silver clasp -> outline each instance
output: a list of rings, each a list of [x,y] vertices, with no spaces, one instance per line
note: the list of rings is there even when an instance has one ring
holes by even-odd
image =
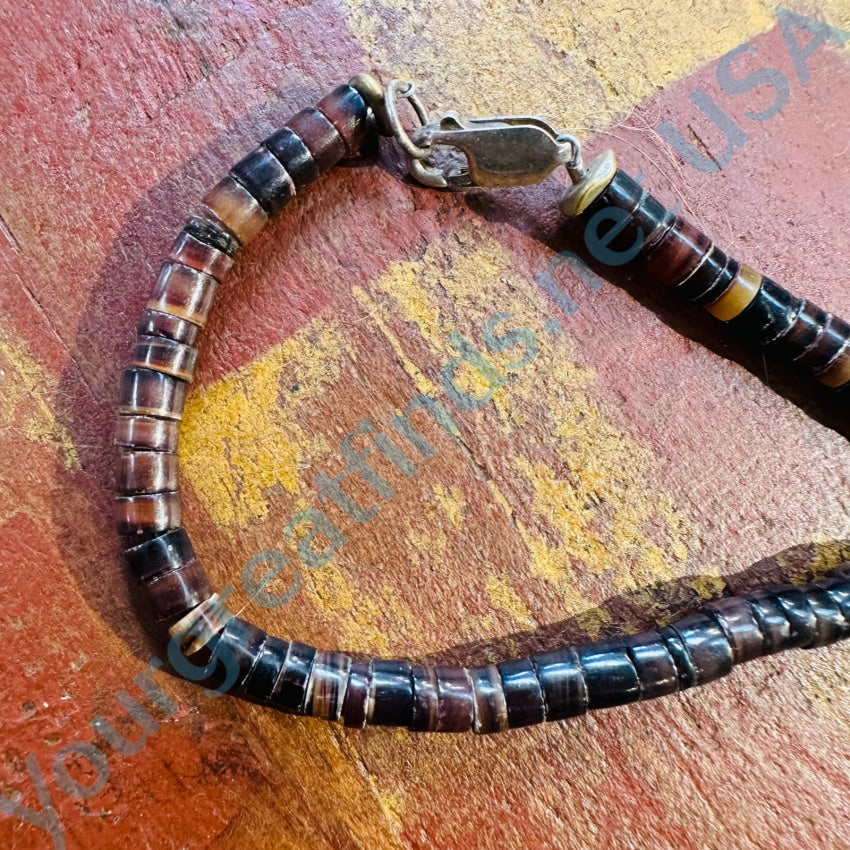
[[[449,112],[437,121],[432,121],[416,95],[414,82],[393,80],[387,85],[382,105],[389,128],[407,154],[409,171],[420,183],[437,188],[456,187],[503,187],[527,185],[540,182],[559,166],[565,166],[574,182],[583,176],[580,144],[574,137],[559,133],[541,119],[528,116],[505,116],[461,119],[457,113]],[[438,146],[452,147],[462,152],[466,159],[466,166],[456,170],[441,168],[427,161]],[[401,126],[396,109],[396,100],[399,96],[409,100],[421,124],[410,136]]]

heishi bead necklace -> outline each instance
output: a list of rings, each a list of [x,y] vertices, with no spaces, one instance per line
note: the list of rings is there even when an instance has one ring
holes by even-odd
[[[579,715],[585,712],[671,694],[727,675],[734,665],[786,649],[819,647],[850,636],[850,564],[844,563],[822,579],[800,586],[773,587],[708,603],[697,612],[659,629],[477,667],[421,665],[398,659],[361,659],[272,636],[229,611],[210,585],[183,526],[177,483],[178,426],[197,358],[196,341],[236,255],[299,192],[343,158],[376,141],[378,134],[394,137],[406,152],[410,174],[429,187],[505,187],[537,183],[559,167],[566,167],[571,183],[560,205],[563,214],[594,225],[610,250],[633,253],[629,267],[669,288],[770,352],[803,367],[828,388],[850,387],[850,326],[730,257],[694,226],[665,208],[619,168],[610,149],[585,167],[578,141],[534,117],[459,118],[455,112],[431,122],[411,82],[392,81],[384,88],[374,76],[359,74],[295,116],[238,163],[206,196],[177,238],[137,326],[137,340],[132,365],[123,372],[115,442],[120,448],[116,479],[116,522],[126,542],[125,558],[133,596],[155,638],[168,641],[168,657],[181,676],[222,686],[229,693],[285,712],[341,721],[348,727],[400,726],[419,731],[490,733]],[[437,167],[431,159],[436,147],[451,147],[465,154],[466,165],[458,170]],[[396,100],[407,99],[420,125],[409,135],[399,121]]]

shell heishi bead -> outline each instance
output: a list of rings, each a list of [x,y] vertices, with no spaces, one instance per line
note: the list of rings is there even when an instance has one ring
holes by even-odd
[[[588,705],[590,709],[610,707],[637,701],[640,697],[640,684],[637,671],[623,641],[611,640],[591,643],[577,648],[580,662],[584,675],[588,696]]]
[[[215,297],[218,282],[212,277],[181,264],[165,263],[155,284],[151,298],[147,305],[148,309],[170,314],[202,327],[206,322]]]
[[[410,729],[417,731],[436,731],[438,718],[438,694],[436,673],[433,666],[412,665],[411,676],[413,684],[413,715]]]
[[[208,217],[195,215],[191,217],[184,226],[183,230],[200,241],[224,253],[231,258],[235,257],[239,249],[239,243],[235,236],[231,233],[218,221]]]
[[[673,225],[667,231],[643,257],[643,265],[647,272],[662,284],[672,286],[682,283],[698,268],[708,255],[712,247],[711,240],[703,233],[681,217],[677,217]]]
[[[588,702],[587,689],[578,654],[574,648],[568,647],[536,655],[531,659],[542,687],[547,720],[558,720],[587,712]]]
[[[116,524],[119,534],[129,535],[146,532],[166,531],[181,524],[181,508],[178,491],[171,492],[117,497],[115,501],[115,510]]]
[[[185,528],[179,527],[128,548],[124,552],[124,560],[130,574],[139,581],[146,581],[170,571],[180,569],[197,560],[191,541]]]
[[[823,330],[814,343],[796,362],[811,369],[817,374],[828,368],[841,353],[850,337],[850,327],[840,318],[828,313],[826,320],[823,326]]]
[[[310,152],[320,173],[324,173],[337,163],[346,153],[345,141],[328,118],[315,107],[308,107],[298,113],[286,122],[286,126],[290,127],[300,138]]]
[[[265,147],[265,146],[261,145],[231,168],[230,175],[247,190],[269,216],[278,212],[295,196],[296,190],[293,180],[279,160]]]
[[[212,246],[201,241],[185,230],[180,232],[172,248],[169,258],[172,262],[180,263],[198,271],[209,275],[219,281],[225,279],[233,264],[233,259],[225,253]]]
[[[307,713],[311,707],[307,702],[307,687],[313,662],[316,655],[316,649],[312,646],[293,641],[288,644],[286,656],[281,667],[281,671],[270,698],[271,702],[279,709],[289,713],[302,714]]]
[[[290,127],[283,127],[271,136],[264,140],[263,144],[283,165],[291,177],[297,190],[305,187],[319,177],[319,170],[310,151],[296,133]]]
[[[705,306],[706,310],[714,316],[724,322],[730,321],[742,313],[753,301],[757,296],[762,283],[762,276],[756,271],[745,264],[741,264],[731,283],[724,293],[714,302]]]
[[[347,84],[340,84],[318,102],[317,107],[333,125],[342,138],[348,154],[356,154],[370,135],[374,135],[376,131],[374,120],[365,101],[358,91]]]
[[[176,420],[170,420],[140,415],[118,415],[114,440],[115,445],[140,450],[150,450],[164,452],[176,452],[178,444],[179,425]]]
[[[163,574],[150,580],[141,582],[136,591],[142,598],[141,603],[149,612],[152,620],[159,622],[177,620],[209,598],[213,591],[206,575],[199,562],[195,561],[175,570]]]
[[[828,387],[836,389],[840,388],[850,382],[850,341],[848,341],[839,353],[827,367],[816,374],[816,379],[821,383]]]
[[[131,495],[135,494],[169,492],[177,490],[177,456],[171,453],[152,451],[122,451],[117,459],[116,488],[119,493]]]
[[[121,414],[139,414],[178,420],[182,418],[187,384],[183,381],[166,374],[145,368],[132,367],[123,371],[119,401],[119,409]]]
[[[545,705],[542,689],[533,664],[529,658],[501,663],[497,665],[501,677],[507,708],[509,728],[515,728],[544,722],[546,718]]]
[[[337,652],[316,652],[307,686],[306,700],[310,707],[306,713],[312,716],[336,721],[340,719],[347,686],[351,662],[350,656]]]
[[[188,382],[192,380],[197,359],[198,349],[169,339],[157,337],[144,336],[137,340],[133,361],[134,366],[144,367],[167,374]]]
[[[666,644],[658,632],[651,631],[623,638],[626,648],[637,672],[641,700],[649,699],[667,695],[678,691],[679,686],[676,666]]]
[[[442,732],[466,732],[473,728],[475,703],[472,686],[468,671],[463,667],[437,666],[434,671],[437,691],[437,713],[435,731]]]
[[[371,696],[372,660],[355,661],[350,668],[346,691],[342,709],[342,717],[347,727],[364,728],[368,719],[372,714]]]
[[[698,613],[686,617],[670,625],[679,635],[689,656],[696,675],[695,684],[701,685],[726,675],[731,671],[733,664],[732,647],[715,619],[707,614]]]
[[[369,702],[372,710],[366,722],[376,725],[410,726],[413,715],[413,686],[411,674],[411,666],[407,660],[391,660],[375,659],[373,663]]]
[[[150,336],[173,340],[190,346],[194,344],[198,336],[199,326],[184,319],[158,310],[145,309],[137,325],[137,335],[142,336]]]
[[[469,669],[469,673],[475,701],[474,732],[481,734],[486,734],[503,731],[508,728],[507,706],[498,668],[494,665],[489,665],[485,667]]]
[[[751,606],[746,600],[740,597],[728,597],[714,601],[703,606],[706,611],[717,620],[732,648],[734,664],[738,664],[760,657],[764,654],[764,639]]]
[[[243,246],[251,242],[262,230],[268,221],[268,216],[248,190],[235,180],[232,176],[228,175],[204,196],[202,204],[230,230]]]
[[[288,649],[288,642],[273,636],[268,636],[256,662],[244,684],[244,692],[249,699],[259,702],[268,703],[281,671]]]
[[[258,661],[268,636],[264,631],[255,625],[234,615],[225,626],[220,635],[214,651],[216,656],[227,658],[229,667],[226,681],[233,677],[227,692],[243,695],[246,689],[245,684]]]

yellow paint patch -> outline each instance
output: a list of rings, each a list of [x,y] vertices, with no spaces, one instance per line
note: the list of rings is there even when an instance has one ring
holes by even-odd
[[[466,507],[466,502],[460,489],[455,485],[451,485],[447,488],[440,484],[433,484],[432,490],[439,506],[444,510],[455,529],[460,529],[463,520]]]
[[[30,441],[57,447],[64,466],[69,471],[80,470],[80,460],[70,435],[64,426],[57,419],[53,411],[51,399],[58,389],[58,377],[45,370],[31,355],[20,339],[13,340],[0,328],[0,405],[5,426],[13,426]]]
[[[648,0],[640,5],[626,6],[613,0],[580,0],[567,4],[523,4],[499,0],[451,0],[422,8],[400,0],[350,0],[350,23],[372,66],[387,69],[388,76],[411,77],[420,83],[428,103],[440,103],[468,115],[533,114],[550,119],[557,128],[584,134],[608,125],[661,87],[676,80],[775,24],[771,5],[761,0],[704,0],[697,14],[670,14],[666,0]],[[388,15],[393,19],[393,39],[385,38]],[[435,37],[439,33],[452,33],[450,38]],[[831,0],[837,10],[842,0]]]
[[[538,627],[538,622],[532,615],[522,598],[512,586],[508,577],[504,576],[489,576],[487,580],[486,591],[492,605],[497,609],[510,615],[516,625],[524,629],[533,630]]]
[[[277,484],[293,495],[299,491],[301,467],[329,450],[321,435],[308,435],[297,423],[298,406],[320,395],[339,380],[346,359],[353,359],[353,352],[337,323],[318,319],[246,366],[209,386],[196,385],[188,396],[181,429],[179,453],[181,469],[216,525],[232,538],[252,520],[262,520],[268,515],[268,489]]]

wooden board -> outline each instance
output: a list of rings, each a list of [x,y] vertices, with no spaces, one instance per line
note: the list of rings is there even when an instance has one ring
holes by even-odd
[[[848,316],[850,21],[844,0],[779,13],[760,1],[650,2],[628,10],[611,1],[535,4],[448,2],[417,7],[399,2],[168,3],[40,0],[0,10],[3,150],[0,166],[0,561],[3,577],[0,794],[20,807],[0,809],[0,846],[39,847],[274,848],[554,847],[675,848],[846,847],[850,839],[850,650],[840,646],[762,660],[703,690],[485,739],[349,729],[272,713],[155,673],[153,678],[178,707],[170,718],[155,710],[134,681],[152,657],[125,590],[112,522],[112,433],[118,374],[127,361],[135,322],[175,232],[202,194],[233,161],[295,112],[361,69],[418,80],[427,104],[469,115],[535,113],[587,139],[591,155],[613,145],[623,165],[738,256],[824,307]],[[444,194],[412,184],[397,150],[385,139],[378,153],[335,170],[294,203],[247,251],[218,300],[186,411],[180,452],[186,525],[216,586],[233,585],[230,608],[282,636],[349,651],[478,664],[661,622],[726,591],[818,575],[850,554],[849,462],[845,409],[724,335],[713,321],[597,264],[619,287],[576,272],[564,252],[587,252],[555,211],[564,177],[528,189]],[[354,475],[350,494],[371,517],[359,523],[320,497],[314,476],[342,472],[341,444],[367,418],[378,433],[423,392],[439,400],[456,428],[413,414],[434,450],[406,477],[372,450],[370,458],[392,492],[382,497]],[[346,538],[321,568],[300,563],[286,524],[307,508],[321,508]],[[263,608],[244,590],[245,563],[269,548],[284,552],[290,564],[268,589],[281,594],[299,577],[300,590],[284,605]],[[140,732],[114,699],[125,690],[151,709],[160,724],[130,755],[114,751],[91,727],[101,714],[132,739]],[[456,362],[461,336],[496,370],[484,375]],[[97,771],[84,756],[92,743],[107,756]],[[524,327],[518,342],[499,351],[499,335]]]

